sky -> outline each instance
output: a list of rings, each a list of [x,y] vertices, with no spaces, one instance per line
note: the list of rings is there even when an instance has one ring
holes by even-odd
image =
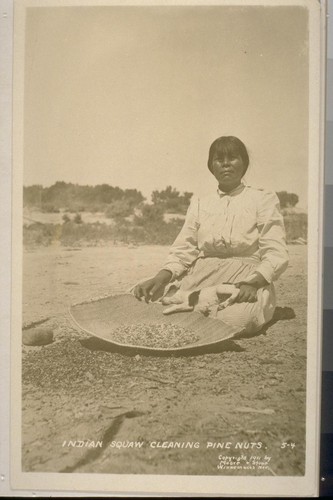
[[[123,188],[137,188],[149,199],[151,191],[171,185],[181,191],[194,192],[200,196],[208,194],[216,188],[216,182],[207,168],[208,148],[215,138],[224,135],[238,136],[249,149],[250,165],[245,181],[252,186],[277,191],[284,190],[298,194],[301,208],[307,206],[308,133],[308,45],[307,10],[301,7],[159,6],[96,6],[91,7],[37,7],[27,9],[25,50],[24,147],[24,185],[40,184],[47,186],[59,181],[90,185],[105,183]]]

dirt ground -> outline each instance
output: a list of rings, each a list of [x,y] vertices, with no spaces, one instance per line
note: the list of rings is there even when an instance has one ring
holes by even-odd
[[[273,323],[258,336],[229,341],[213,351],[200,353],[193,356],[161,357],[129,354],[108,349],[72,325],[68,316],[68,305],[106,294],[124,292],[136,281],[154,273],[164,261],[169,248],[160,246],[127,247],[122,245],[90,248],[49,247],[24,252],[23,325],[27,327],[44,320],[43,326],[54,330],[54,343],[43,347],[22,347],[22,471],[47,472],[89,472],[119,474],[282,475],[300,475],[304,474],[306,369],[306,246],[289,246],[290,266],[277,284],[278,306]]]

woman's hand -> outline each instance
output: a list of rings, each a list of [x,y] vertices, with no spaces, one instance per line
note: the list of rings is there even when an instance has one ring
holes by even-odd
[[[264,287],[268,285],[268,283],[264,277],[258,272],[254,272],[254,274],[248,280],[244,282],[240,282],[234,285],[240,290],[238,297],[235,301],[239,303],[244,302],[253,302],[257,301],[257,290]]]
[[[255,302],[257,299],[257,289],[255,286],[247,284],[241,283],[236,285],[235,286],[239,289],[239,293],[237,297],[235,302],[239,303],[246,302]]]
[[[140,300],[143,296],[147,304],[150,300],[154,301],[161,297],[163,293],[165,287],[170,281],[172,277],[171,271],[163,269],[154,277],[139,284],[134,288],[133,292],[136,298]]]

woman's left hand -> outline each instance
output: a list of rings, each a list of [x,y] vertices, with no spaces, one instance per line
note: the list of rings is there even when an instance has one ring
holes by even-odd
[[[235,302],[239,303],[246,302],[253,302],[257,301],[257,288],[254,286],[247,284],[241,283],[237,285],[236,285],[239,289],[240,291]]]
[[[242,281],[234,285],[240,290],[237,298],[235,302],[241,303],[242,302],[257,302],[257,290],[266,286],[269,284],[262,274],[255,271],[252,276],[247,280],[242,282]]]

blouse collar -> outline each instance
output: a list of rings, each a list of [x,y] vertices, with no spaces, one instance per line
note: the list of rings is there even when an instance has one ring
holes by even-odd
[[[245,186],[245,185],[242,181],[241,184],[231,191],[229,192],[225,192],[223,191],[219,188],[217,188],[217,192],[218,194],[221,198],[225,196],[235,196],[239,194],[244,190]]]

